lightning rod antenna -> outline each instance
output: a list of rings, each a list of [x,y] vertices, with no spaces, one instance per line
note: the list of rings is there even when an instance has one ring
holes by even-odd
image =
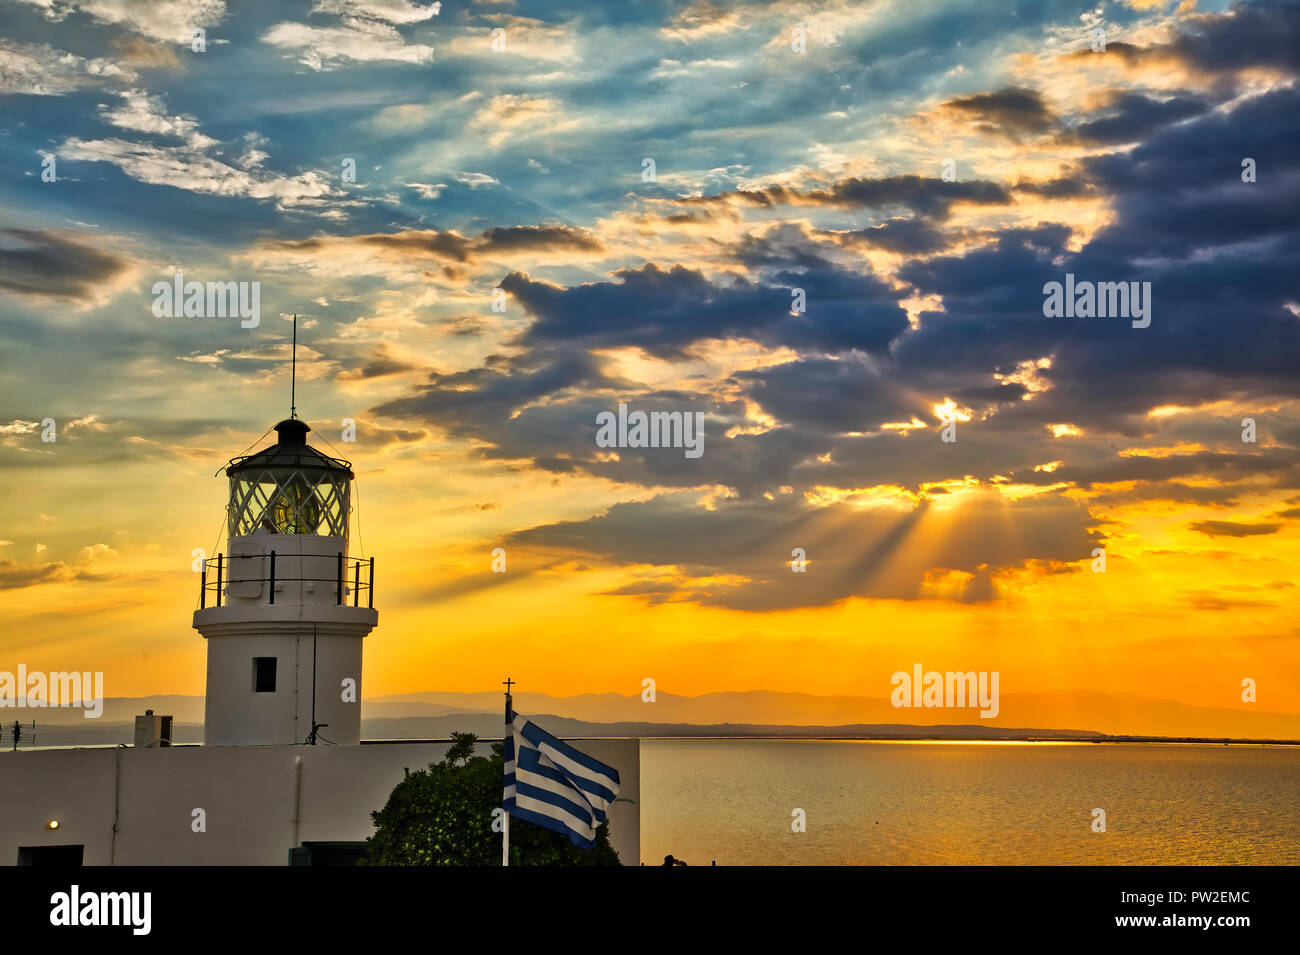
[[[296,414],[295,394],[296,390],[296,312],[293,317],[293,338],[291,368],[291,419],[296,419]]]

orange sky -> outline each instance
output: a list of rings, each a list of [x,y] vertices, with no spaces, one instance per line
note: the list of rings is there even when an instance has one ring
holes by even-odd
[[[319,449],[353,460],[358,478],[351,553],[375,558],[378,628],[366,641],[365,695],[496,689],[507,674],[535,692],[639,694],[644,678],[677,695],[760,689],[887,698],[896,670],[999,671],[1004,695],[1083,690],[1169,699],[1204,708],[1300,714],[1300,454],[1295,236],[1297,87],[1293,56],[1273,48],[1287,11],[1264,5],[1127,3],[1081,15],[1043,8],[1004,19],[959,5],[835,2],[804,10],[807,47],[791,48],[789,5],[629,7],[617,18],[377,7],[357,43],[299,44],[300,36],[348,36],[357,23],[284,31],[269,8],[234,17],[211,5],[212,52],[177,58],[151,17],[41,19],[35,8],[5,11],[45,44],[0,42],[0,160],[26,173],[0,180],[0,477],[0,669],[103,670],[108,696],[203,692],[205,644],[189,625],[199,592],[193,551],[224,552],[225,464],[288,412],[290,318],[298,315],[297,407]],[[594,416],[625,403],[704,415],[704,454],[596,446]],[[1047,316],[1042,284],[1069,273],[1094,282],[1153,282],[1153,322]],[[151,287],[181,271],[196,281],[259,283],[260,321],[155,315]],[[513,38],[499,57],[480,42],[500,22]],[[807,574],[791,572],[792,547],[807,548]],[[508,572],[492,573],[492,549],[505,546]],[[1247,151],[1261,162],[1258,180],[1241,172]],[[1258,681],[1257,702],[1241,700],[1244,679]]]
[[[1263,537],[1209,537],[1186,530],[1192,521],[1216,517],[1214,510],[1156,503],[1103,509],[1113,533],[1105,573],[1093,573],[1088,554],[1070,574],[1028,568],[998,576],[999,601],[849,599],[834,606],[754,613],[675,601],[661,604],[601,593],[662,568],[602,566],[586,556],[512,549],[504,576],[490,572],[491,551],[511,529],[591,515],[623,498],[626,491],[604,480],[570,477],[556,481],[474,460],[431,439],[403,446],[400,453],[374,453],[330,439],[337,450],[356,459],[364,552],[375,556],[380,627],[366,640],[366,697],[426,690],[482,691],[508,674],[552,695],[610,691],[631,695],[651,676],[662,690],[683,695],[761,688],[824,694],[888,695],[890,674],[919,662],[932,669],[999,670],[1003,693],[1085,688],[1250,710],[1239,698],[1242,677],[1258,680],[1260,710],[1300,712],[1300,672],[1294,647],[1294,568],[1300,546],[1293,528]],[[108,696],[203,692],[204,644],[189,625],[197,594],[190,553],[195,546],[211,550],[223,518],[225,479],[211,472],[255,435],[240,436],[200,465],[197,452],[161,454],[120,468],[112,482],[96,481],[97,467],[76,465],[76,432],[53,452],[69,464],[22,471],[9,499],[25,502],[11,527],[68,556],[75,578],[8,592],[6,658],[38,670],[103,669]],[[923,551],[942,530],[943,514],[931,513],[906,543]],[[960,583],[939,572],[931,582],[936,594]],[[441,587],[466,588],[460,596],[427,593]],[[267,385],[265,406],[273,410],[278,388]],[[935,507],[962,508],[960,493]],[[1261,494],[1255,508],[1266,513],[1271,495]],[[910,508],[888,498],[871,506]],[[825,572],[813,553],[808,573]]]

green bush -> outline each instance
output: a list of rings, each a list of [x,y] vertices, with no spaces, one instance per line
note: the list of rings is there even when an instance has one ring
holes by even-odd
[[[504,763],[501,743],[493,744],[491,758],[474,756],[476,738],[471,734],[453,733],[453,745],[443,760],[411,773],[394,788],[384,808],[371,814],[377,830],[367,842],[367,853],[362,865],[501,865],[501,833],[492,831],[493,809],[500,808],[503,794]],[[510,865],[621,865],[608,839],[608,821],[598,828],[595,848],[584,850],[573,845],[566,836],[514,818],[510,828]]]

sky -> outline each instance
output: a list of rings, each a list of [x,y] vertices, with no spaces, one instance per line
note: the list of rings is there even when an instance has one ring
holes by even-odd
[[[1002,694],[1095,690],[1229,709],[1300,713],[1300,153],[1300,7],[1292,3],[881,0],[821,3],[545,2],[0,0],[0,589],[0,669],[103,670],[106,696],[203,692],[205,648],[190,619],[199,599],[193,552],[224,552],[225,465],[288,413],[291,315],[298,314],[297,408],[316,446],[355,464],[352,553],[375,557],[378,627],[366,641],[365,695],[494,689],[508,675],[537,693],[638,692],[647,678],[676,695],[752,689],[888,697],[895,671],[999,671]],[[596,419],[620,407],[703,415],[703,450],[600,446]],[[190,281],[259,283],[259,320],[156,315],[154,286],[180,272]],[[1045,315],[1046,284],[1137,283],[1150,319]]]

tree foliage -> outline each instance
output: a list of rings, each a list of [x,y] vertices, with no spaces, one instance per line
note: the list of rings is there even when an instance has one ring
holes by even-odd
[[[504,770],[502,744],[493,744],[490,759],[475,755],[476,736],[468,733],[452,733],[453,744],[441,761],[428,764],[428,768],[409,773],[393,790],[384,808],[371,813],[377,831],[368,841],[364,865],[501,865],[501,833],[493,830],[494,812],[502,804]],[[510,865],[621,865],[608,839],[608,821],[599,826],[595,847],[587,851],[574,846],[566,836],[520,820],[510,820]]]

